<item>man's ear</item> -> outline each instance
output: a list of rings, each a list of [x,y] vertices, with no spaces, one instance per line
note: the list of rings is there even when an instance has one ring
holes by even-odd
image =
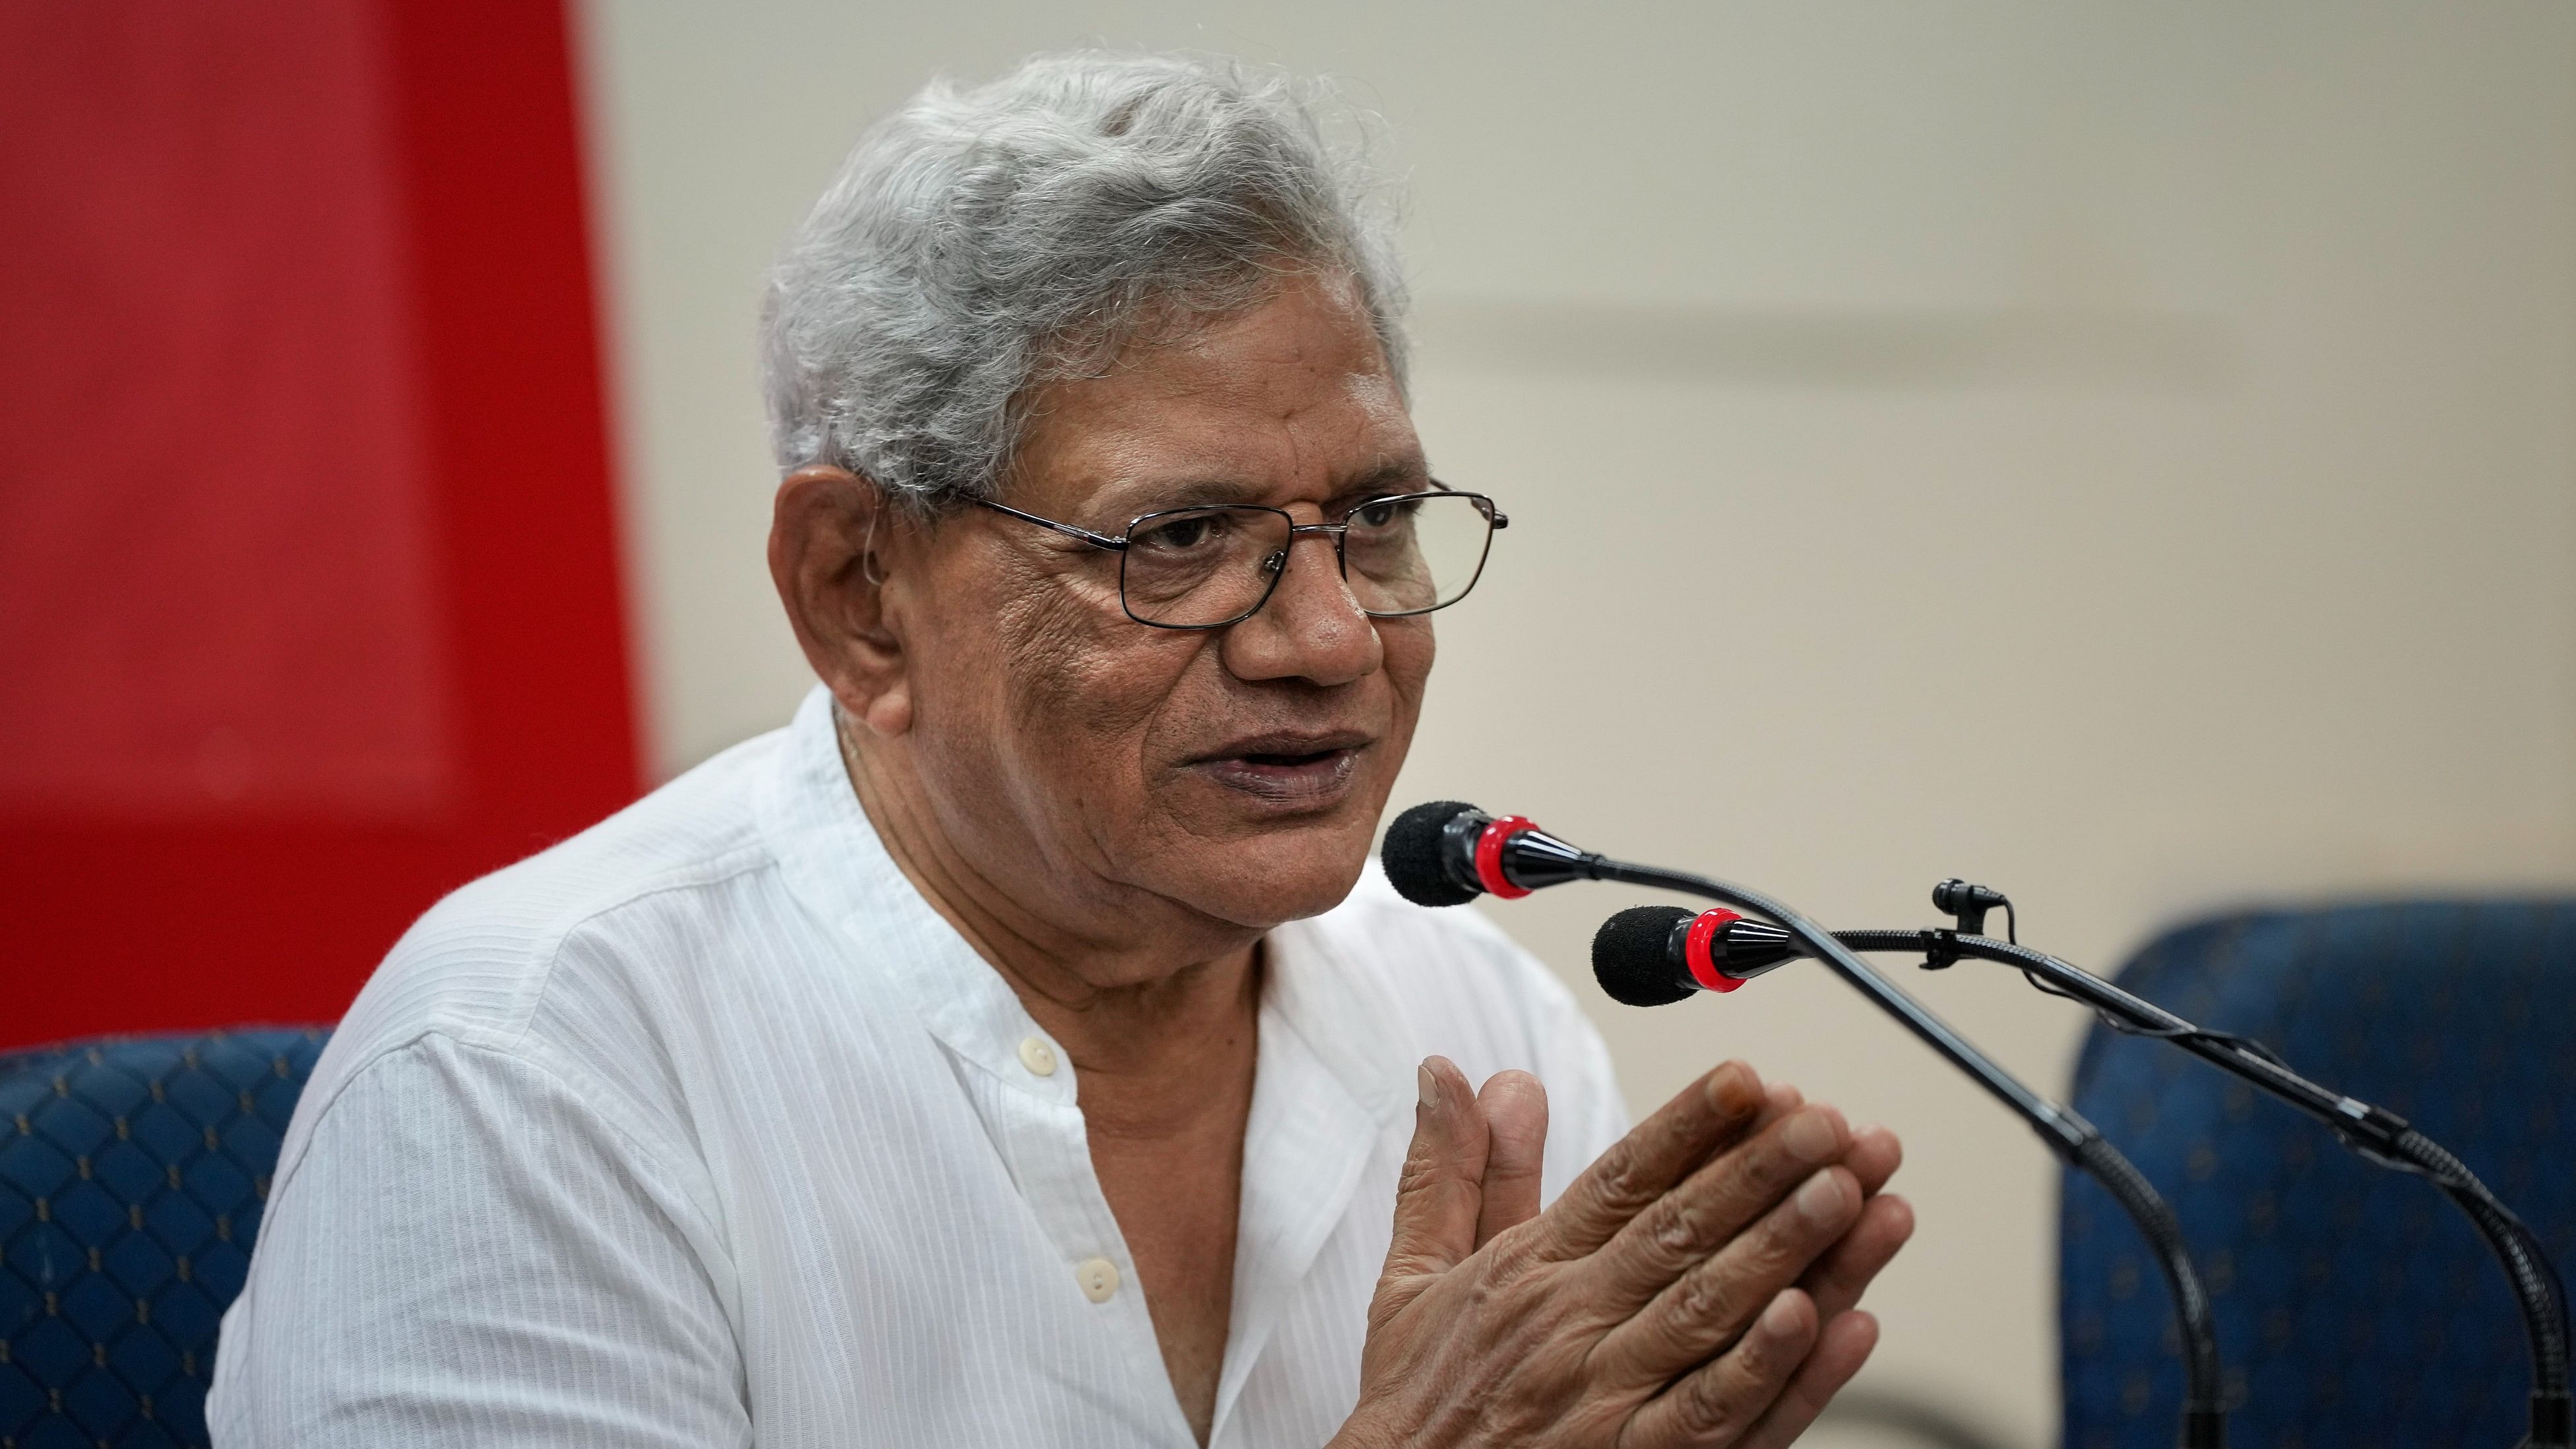
[[[912,523],[881,488],[843,469],[818,465],[799,469],[783,480],[776,493],[767,555],[773,581],[808,661],[849,715],[878,735],[900,735],[911,727],[912,705],[907,656],[888,596],[899,553],[898,535],[908,533]]]

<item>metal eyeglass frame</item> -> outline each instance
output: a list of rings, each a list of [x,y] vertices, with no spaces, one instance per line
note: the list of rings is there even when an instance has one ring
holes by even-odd
[[[1161,510],[1130,519],[1125,534],[1110,536],[977,497],[967,499],[979,506],[1048,529],[1098,548],[1121,554],[1119,592],[1122,611],[1131,620],[1147,627],[1185,631],[1220,629],[1245,621],[1265,607],[1285,573],[1285,564],[1271,570],[1269,582],[1260,597],[1240,613],[1225,620],[1199,624],[1175,624],[1142,618],[1128,603],[1125,572],[1130,540],[1138,529],[1164,517],[1223,509],[1266,512],[1278,515],[1289,523],[1289,548],[1300,535],[1321,534],[1333,537],[1337,570],[1347,582],[1346,537],[1350,514],[1368,506],[1431,498],[1462,497],[1473,501],[1488,523],[1485,549],[1480,553],[1476,569],[1454,598],[1422,609],[1393,611],[1360,610],[1370,618],[1412,617],[1433,612],[1462,600],[1481,578],[1483,564],[1490,555],[1491,534],[1508,526],[1509,520],[1487,495],[1452,489],[1434,479],[1430,490],[1370,497],[1342,512],[1343,523],[1300,524],[1285,509],[1252,504],[1207,504]]]

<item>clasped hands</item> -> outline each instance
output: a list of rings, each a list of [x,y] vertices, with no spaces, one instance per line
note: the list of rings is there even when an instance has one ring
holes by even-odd
[[[1358,1404],[1332,1449],[1467,1449],[1471,1446],[1596,1446],[1623,1449],[1779,1449],[1797,1438],[1876,1346],[1877,1323],[1854,1305],[1913,1230],[1911,1207],[1881,1190],[1902,1159],[1898,1139],[1884,1129],[1851,1130],[1839,1113],[1732,1061],[1697,1080],[1597,1160],[1543,1214],[1538,1208],[1546,1094],[1527,1073],[1501,1072],[1474,1093],[1455,1065],[1435,1057],[1422,1065],[1416,1130],[1400,1180],[1389,1259],[1371,1305]]]

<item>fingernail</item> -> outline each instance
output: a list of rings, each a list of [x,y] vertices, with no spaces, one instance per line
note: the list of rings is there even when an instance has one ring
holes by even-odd
[[[1788,1151],[1798,1159],[1813,1163],[1823,1162],[1834,1152],[1837,1142],[1833,1125],[1821,1111],[1803,1111],[1791,1117],[1783,1130],[1782,1142]]]
[[[1827,1223],[1838,1217],[1844,1204],[1842,1190],[1832,1170],[1828,1169],[1813,1175],[1797,1192],[1795,1202],[1796,1209],[1810,1221],[1819,1224]]]
[[[1750,1103],[1759,1100],[1759,1091],[1749,1090],[1746,1084],[1751,1077],[1750,1069],[1737,1062],[1728,1062],[1711,1073],[1705,1080],[1704,1092],[1707,1103],[1720,1115],[1731,1117],[1750,1110]]]
[[[1783,1290],[1771,1302],[1762,1315],[1760,1326],[1765,1333],[1776,1338],[1786,1338],[1794,1332],[1796,1312],[1791,1290]]]
[[[1427,1110],[1434,1106],[1437,1100],[1437,1083],[1427,1062],[1417,1067],[1419,1103],[1420,1108]]]

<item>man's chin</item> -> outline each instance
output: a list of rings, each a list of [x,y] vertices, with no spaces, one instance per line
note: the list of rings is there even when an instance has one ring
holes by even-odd
[[[1365,868],[1371,833],[1367,823],[1336,819],[1309,819],[1227,839],[1205,840],[1183,849],[1169,894],[1210,916],[1255,930],[1327,912],[1347,897]]]

